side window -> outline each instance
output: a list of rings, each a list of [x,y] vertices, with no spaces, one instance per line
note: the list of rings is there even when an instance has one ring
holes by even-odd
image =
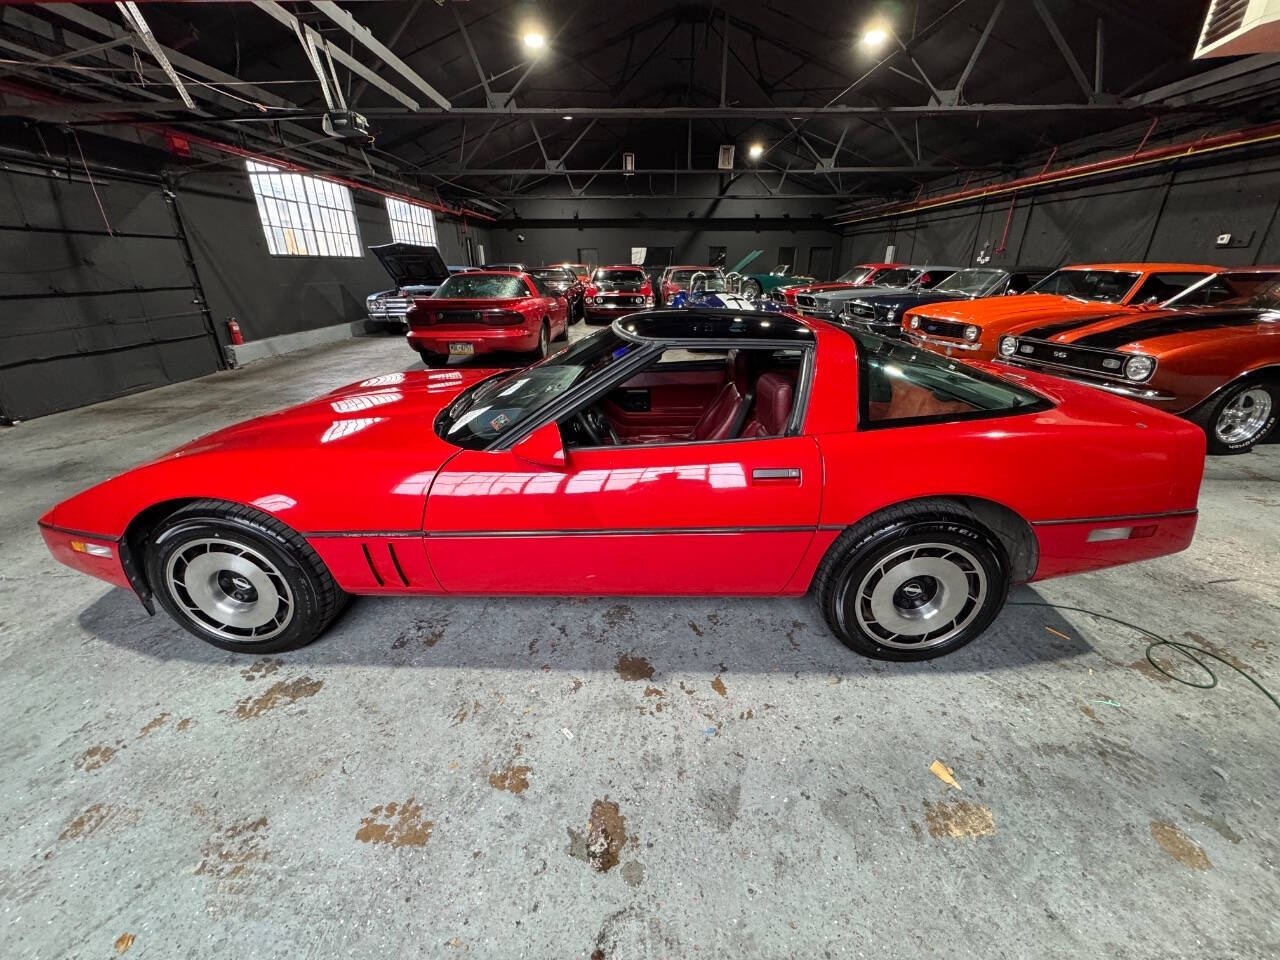
[[[545,280],[540,277],[530,276],[529,280],[534,290],[536,296],[547,297],[551,297],[556,296],[555,292],[548,287]]]
[[[1160,273],[1153,274],[1145,280],[1130,300],[1132,304],[1160,303],[1171,298],[1204,278],[1204,274],[1186,273]]]
[[[864,426],[883,426],[964,418],[968,415],[1011,413],[1043,403],[1038,397],[928,352],[888,341],[852,334],[858,345],[861,397]]]
[[[1025,292],[1045,277],[1045,274],[1014,273],[1010,276],[1006,292],[1014,294],[1020,294]]]

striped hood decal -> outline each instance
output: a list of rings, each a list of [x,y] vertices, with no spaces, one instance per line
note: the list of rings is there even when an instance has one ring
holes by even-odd
[[[1133,322],[1114,328],[1071,338],[1066,341],[1080,346],[1113,350],[1145,340],[1163,336],[1255,325],[1260,320],[1260,310],[1237,310],[1173,311],[1156,316],[1146,315],[1135,317]]]
[[[1016,331],[1016,335],[1035,339],[1046,340],[1054,336],[1112,320],[1126,315],[1127,313],[1101,313],[1078,315],[1063,319],[1059,319],[1031,329]]]

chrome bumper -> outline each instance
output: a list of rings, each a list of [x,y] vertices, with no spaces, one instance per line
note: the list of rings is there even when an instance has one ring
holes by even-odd
[[[1073,381],[1125,397],[1142,401],[1169,401],[1177,399],[1177,395],[1167,391],[1158,390],[1138,384],[1118,383],[1073,369],[1068,369],[1001,356],[997,356],[996,362],[1007,366],[1028,369]]]
[[[950,349],[969,351],[975,351],[981,349],[981,344],[941,339],[922,334],[912,330],[906,330],[905,335],[908,340],[918,346],[930,344]]]

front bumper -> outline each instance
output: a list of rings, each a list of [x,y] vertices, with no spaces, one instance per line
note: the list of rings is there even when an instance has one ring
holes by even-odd
[[[606,320],[610,322],[615,318],[652,308],[640,303],[620,303],[608,301],[592,303],[588,301],[585,306],[587,320]]]
[[[454,325],[434,325],[423,328],[410,328],[407,338],[410,345],[416,350],[446,355],[451,353],[450,344],[469,343],[472,347],[472,353],[463,355],[475,355],[502,352],[528,352],[537,349],[539,329],[533,324],[496,327],[477,325]]]

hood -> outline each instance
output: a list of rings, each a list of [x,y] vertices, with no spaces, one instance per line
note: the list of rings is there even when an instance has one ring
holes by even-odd
[[[1224,338],[1239,336],[1254,338],[1260,335],[1280,335],[1280,321],[1274,320],[1275,314],[1255,309],[1202,308],[1204,309],[1110,313],[1063,319],[1028,329],[1018,329],[1017,335],[1104,350],[1121,350],[1158,355],[1178,348],[1221,343]]]
[[[443,283],[451,274],[436,247],[397,242],[369,247],[398,286],[403,287],[408,285],[437,286]]]
[[[496,372],[482,369],[414,370],[373,377],[344,387],[296,406],[238,423],[195,440],[164,455],[161,460],[217,453],[306,451],[309,456],[324,450],[356,457],[402,449],[424,454],[438,450],[441,461],[458,449],[438,439],[433,429],[434,418],[462,389]]]
[[[940,294],[933,291],[902,291],[892,290],[878,294],[873,292],[876,288],[863,288],[863,293],[851,299],[865,301],[875,306],[885,308],[896,308],[901,310],[920,305],[953,301],[959,299],[956,294]]]
[[[1017,296],[991,297],[957,301],[953,299],[941,306],[929,310],[929,316],[938,319],[983,325],[995,322],[1005,324],[1012,322],[1030,321],[1039,316],[1050,318],[1081,314],[1096,315],[1103,313],[1111,314],[1131,309],[1115,304],[1086,302],[1049,294],[1022,294]]]
[[[761,249],[756,249],[749,253],[725,273],[742,273],[746,266],[755,261],[764,251]]]
[[[906,288],[875,285],[854,287],[845,285],[841,285],[839,289],[831,290],[821,294],[822,298],[829,300],[861,299],[885,295],[908,294],[914,293]]]

